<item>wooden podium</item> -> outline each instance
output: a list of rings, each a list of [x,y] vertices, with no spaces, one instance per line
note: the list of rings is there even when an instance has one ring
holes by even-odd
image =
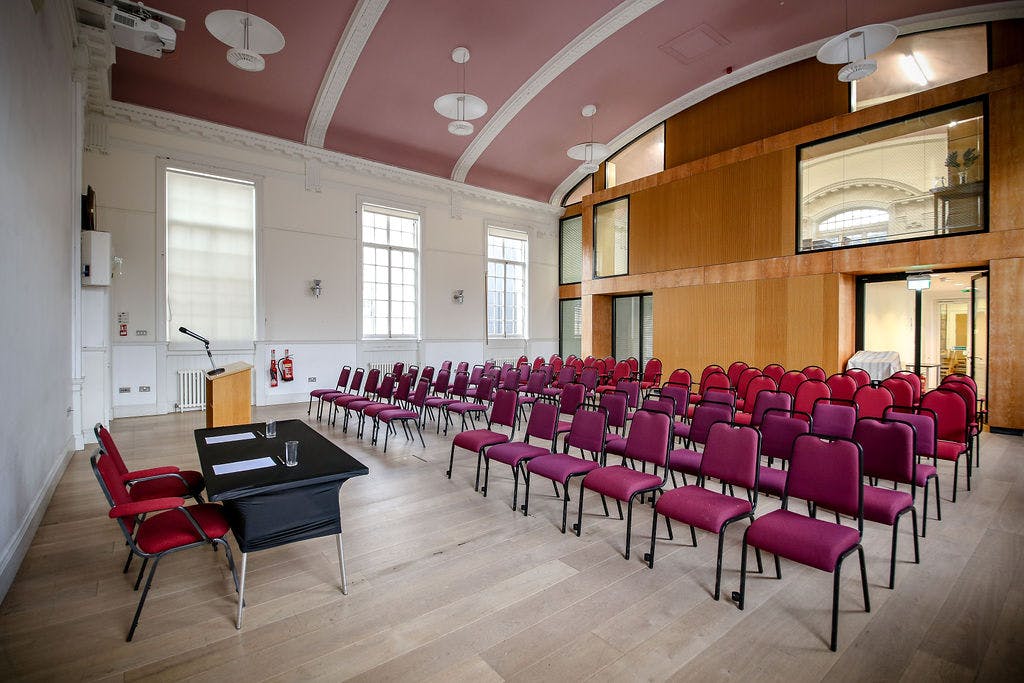
[[[226,365],[224,372],[211,377],[208,372],[206,379],[206,408],[207,428],[251,423],[251,372],[252,366],[242,361]]]

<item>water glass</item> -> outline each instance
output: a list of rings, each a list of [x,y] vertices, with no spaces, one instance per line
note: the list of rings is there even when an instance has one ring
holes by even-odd
[[[290,467],[298,465],[298,451],[299,441],[285,441],[285,464]]]
[[[276,438],[277,432],[277,428],[276,421],[270,421],[266,423],[266,438],[271,439]]]

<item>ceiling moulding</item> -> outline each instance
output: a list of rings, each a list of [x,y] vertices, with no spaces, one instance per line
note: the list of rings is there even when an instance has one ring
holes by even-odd
[[[733,86],[779,68],[814,56],[819,48],[831,35],[820,40],[789,50],[737,69],[731,73],[687,93],[640,120],[607,143],[613,153],[651,128],[680,112],[708,98]],[[888,22],[900,27],[900,35],[949,27],[1024,17],[1024,0],[1011,1],[945,11]],[[587,175],[577,169],[556,187],[549,200],[552,205],[559,205],[563,197]]]
[[[472,167],[491,143],[504,129],[543,89],[596,46],[640,16],[660,4],[664,0],[627,0],[602,17],[577,36],[550,59],[519,88],[494,114],[473,139],[455,165],[451,178],[459,182],[464,181]]]
[[[306,143],[315,147],[323,147],[328,128],[336,110],[344,89],[367,41],[388,3],[388,0],[360,0],[353,12],[338,45],[322,82],[307,124],[304,138]]]
[[[184,135],[234,147],[256,150],[280,155],[304,162],[312,160],[324,166],[342,171],[357,173],[428,189],[441,193],[454,192],[466,198],[542,213],[547,216],[557,216],[562,209],[550,204],[400,168],[279,138],[140,106],[111,101],[97,111],[91,112],[90,116],[100,116],[107,120],[134,125],[173,134]]]

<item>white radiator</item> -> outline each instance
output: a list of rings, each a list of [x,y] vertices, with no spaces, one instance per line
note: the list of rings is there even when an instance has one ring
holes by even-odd
[[[205,389],[206,375],[204,370],[198,369],[189,369],[185,370],[178,370],[178,400],[176,406],[179,412],[205,409],[206,400],[205,395]]]
[[[380,370],[381,375],[391,372],[393,368],[394,364],[393,362],[389,363],[368,363],[366,367],[367,371],[374,369]]]

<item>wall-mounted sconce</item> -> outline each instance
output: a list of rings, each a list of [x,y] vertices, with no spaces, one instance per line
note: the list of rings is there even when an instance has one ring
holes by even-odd
[[[322,292],[321,279],[314,279],[311,286],[310,290],[314,298],[318,299]]]
[[[124,257],[118,256],[114,256],[112,259],[112,275],[116,277],[122,277],[125,275],[124,266],[125,261]]]
[[[464,303],[464,290],[459,289],[457,290],[453,290],[452,297],[452,301],[456,304],[460,304],[460,305]]]

